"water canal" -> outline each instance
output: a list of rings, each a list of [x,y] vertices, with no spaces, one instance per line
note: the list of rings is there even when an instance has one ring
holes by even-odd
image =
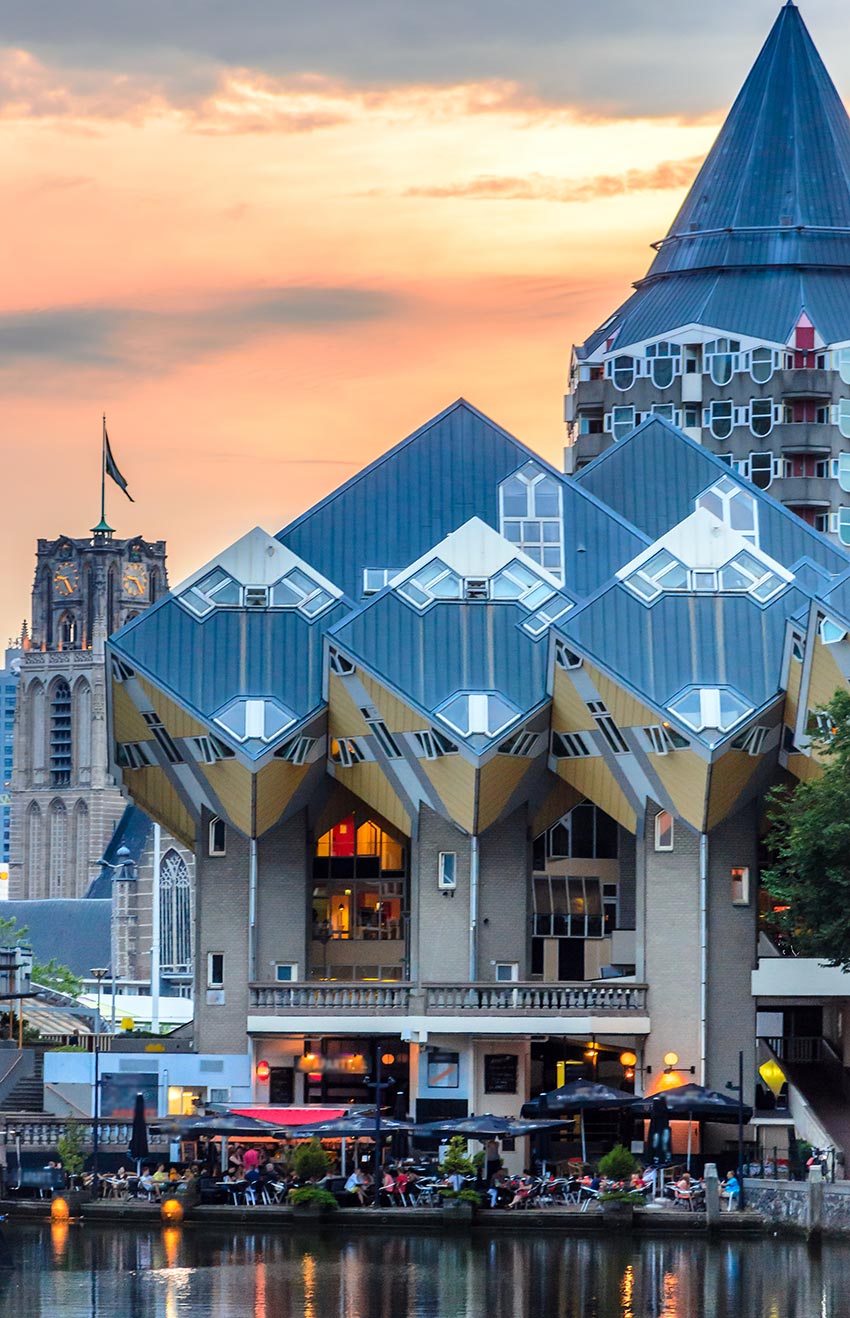
[[[827,1243],[814,1252],[803,1243],[779,1238],[726,1240],[713,1244],[694,1238],[573,1237],[525,1234],[478,1237],[328,1231],[320,1235],[269,1230],[225,1230],[200,1224],[161,1229],[27,1224],[7,1228],[17,1267],[0,1274],[0,1313],[11,1318],[754,1318],[850,1318],[850,1245]]]

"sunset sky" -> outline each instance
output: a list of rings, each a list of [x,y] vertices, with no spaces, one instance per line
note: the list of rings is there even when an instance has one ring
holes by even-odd
[[[3,0],[0,57],[0,173],[4,203],[0,263],[0,432],[3,438],[4,569],[0,582],[2,641],[28,612],[36,536],[83,535],[99,516],[100,415],[106,410],[113,449],[136,501],[132,506],[113,486],[107,514],[119,533],[168,539],[173,583],[256,523],[272,531],[461,394],[556,463],[563,445],[562,398],[570,348],[621,302],[649,262],[648,242],[662,236],[777,12],[778,0],[663,3],[659,0],[453,0],[239,0]],[[842,93],[850,93],[850,34],[841,0],[810,0],[801,11]]]

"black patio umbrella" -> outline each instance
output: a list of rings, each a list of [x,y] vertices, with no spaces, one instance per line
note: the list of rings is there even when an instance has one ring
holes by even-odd
[[[137,1167],[137,1175],[140,1174],[141,1164],[149,1155],[149,1149],[145,1114],[144,1097],[143,1093],[137,1093],[135,1102],[129,1152],[130,1157],[136,1161]]]
[[[654,1166],[666,1166],[670,1160],[670,1134],[668,1105],[666,1095],[656,1095],[651,1101],[649,1127],[645,1147],[645,1157],[651,1160]]]
[[[252,1136],[261,1137],[273,1136],[278,1128],[275,1124],[251,1117],[234,1113],[222,1113],[208,1116],[201,1115],[164,1119],[151,1125],[151,1133],[183,1138],[227,1136],[248,1138]]]
[[[372,1109],[321,1122],[289,1128],[286,1133],[291,1137],[298,1138],[364,1137],[374,1139],[376,1128],[376,1111]],[[382,1113],[380,1119],[380,1133],[390,1135],[396,1132],[414,1130],[414,1123],[386,1116]]]
[[[558,1113],[578,1113],[580,1120],[582,1151],[582,1159],[586,1162],[586,1141],[583,1115],[585,1111],[598,1111],[631,1108],[636,1102],[634,1095],[586,1079],[579,1079],[542,1095],[522,1105],[520,1117],[548,1119]]]
[[[736,1124],[739,1119],[739,1103],[737,1099],[695,1083],[687,1083],[665,1092],[664,1097],[670,1119],[685,1119],[690,1123],[696,1120],[721,1123]],[[752,1107],[744,1106],[741,1113],[742,1121],[746,1123],[752,1119]],[[691,1129],[689,1124],[688,1137],[687,1165],[690,1169],[691,1151]],[[644,1115],[651,1115],[652,1099],[640,1107]]]
[[[417,1125],[416,1134],[426,1136],[446,1134],[463,1136],[484,1142],[494,1139],[498,1140],[506,1138],[515,1139],[558,1127],[563,1125],[564,1121],[559,1119],[534,1121],[499,1117],[491,1114],[452,1119]]]

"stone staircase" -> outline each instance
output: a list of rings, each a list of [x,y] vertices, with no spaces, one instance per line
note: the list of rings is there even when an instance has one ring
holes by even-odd
[[[33,1072],[14,1082],[6,1095],[0,1099],[0,1112],[13,1113],[31,1113],[36,1114],[44,1112],[43,1050],[33,1050]]]

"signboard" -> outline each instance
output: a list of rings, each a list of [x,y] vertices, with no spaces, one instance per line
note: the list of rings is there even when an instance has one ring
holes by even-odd
[[[487,1054],[484,1058],[484,1088],[486,1094],[516,1094],[518,1085],[518,1055],[513,1054]]]
[[[427,1083],[429,1088],[459,1088],[459,1054],[455,1052],[446,1052],[433,1050],[429,1052]]]
[[[143,1093],[145,1102],[145,1114],[147,1119],[152,1120],[157,1116],[158,1084],[158,1077],[156,1073],[130,1072],[104,1074],[101,1080],[100,1116],[132,1121],[137,1093]]]

